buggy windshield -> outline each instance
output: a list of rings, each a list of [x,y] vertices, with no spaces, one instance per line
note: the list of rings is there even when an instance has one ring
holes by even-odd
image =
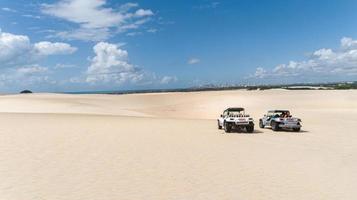
[[[231,110],[233,111],[228,111],[228,115],[231,116],[235,116],[244,115],[244,111],[239,111]]]
[[[268,116],[279,117],[288,117],[290,116],[290,112],[286,110],[276,110],[274,111],[270,111],[268,114]]]

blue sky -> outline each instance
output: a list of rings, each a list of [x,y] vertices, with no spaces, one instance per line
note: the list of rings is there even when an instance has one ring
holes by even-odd
[[[110,90],[189,87],[207,84],[251,84],[342,81],[356,80],[357,76],[357,1],[324,1],[320,0],[308,1],[294,0],[282,1],[235,1],[231,0],[221,1],[200,0],[190,1],[158,1],[69,0],[35,1],[20,0],[14,1],[1,0],[0,5],[0,92],[16,92],[23,89],[54,92],[65,91]]]

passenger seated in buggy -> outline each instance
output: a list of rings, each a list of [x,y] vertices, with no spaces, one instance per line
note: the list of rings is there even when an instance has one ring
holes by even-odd
[[[282,118],[287,118],[291,117],[289,110],[288,112],[284,112],[279,116]]]

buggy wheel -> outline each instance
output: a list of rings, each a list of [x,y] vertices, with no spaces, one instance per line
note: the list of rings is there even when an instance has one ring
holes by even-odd
[[[218,129],[222,129],[222,125],[221,127],[220,123],[218,119]]]
[[[248,133],[252,133],[254,130],[254,125],[248,125],[250,126],[246,126],[246,130]]]
[[[263,122],[260,118],[259,122],[259,126],[260,128],[264,128],[265,126],[263,123]]]
[[[293,128],[294,133],[295,132],[299,132],[300,130],[300,128]]]
[[[226,133],[230,133],[231,132],[231,128],[232,128],[230,124],[230,123],[225,122],[224,125],[224,129]]]
[[[271,127],[273,131],[279,131],[280,127],[279,129],[279,123],[278,123],[274,121],[271,123]]]

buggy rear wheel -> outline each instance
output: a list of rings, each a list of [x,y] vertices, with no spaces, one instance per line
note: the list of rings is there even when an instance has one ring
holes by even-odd
[[[260,118],[259,123],[259,127],[261,128],[265,128],[265,125],[264,125],[262,120]]]
[[[300,130],[300,128],[293,128],[294,133],[295,132],[299,132]]]
[[[218,119],[218,129],[222,129],[222,125],[221,127],[220,123]]]
[[[274,121],[271,123],[271,127],[273,131],[279,131],[280,127],[279,129],[279,123],[278,123]]]

